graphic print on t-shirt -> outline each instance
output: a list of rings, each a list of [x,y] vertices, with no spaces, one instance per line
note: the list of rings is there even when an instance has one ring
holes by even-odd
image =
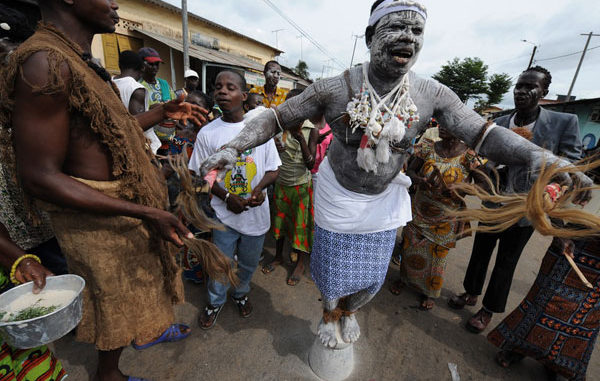
[[[235,194],[243,198],[247,197],[251,194],[252,190],[251,182],[257,173],[257,167],[251,155],[254,150],[250,149],[241,154],[232,170],[228,171],[225,177],[225,187],[229,193]]]
[[[154,90],[150,92],[150,102],[151,104],[160,103],[162,100],[162,94],[160,85],[157,81],[155,84],[150,84],[151,87],[152,85],[152,90]]]

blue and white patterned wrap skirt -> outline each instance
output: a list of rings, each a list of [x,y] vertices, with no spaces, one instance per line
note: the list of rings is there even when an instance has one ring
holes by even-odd
[[[311,256],[311,274],[318,288],[326,300],[332,300],[347,296],[366,289],[371,294],[376,294],[383,285],[395,243],[397,229],[373,233],[361,234],[336,233],[321,228],[315,224],[314,241]]]

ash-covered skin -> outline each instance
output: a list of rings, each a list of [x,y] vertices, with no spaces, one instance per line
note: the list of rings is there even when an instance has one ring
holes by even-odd
[[[265,80],[265,87],[272,89],[276,88],[279,82],[281,74],[281,66],[275,63],[271,63],[264,72]]]
[[[394,177],[399,173],[409,156],[406,150],[411,146],[413,139],[425,129],[430,118],[434,117],[454,135],[471,147],[475,146],[486,121],[468,107],[447,87],[434,80],[420,78],[410,71],[416,60],[423,44],[424,19],[418,14],[409,10],[386,15],[378,23],[373,31],[367,30],[367,43],[370,48],[371,60],[368,69],[369,80],[379,95],[383,96],[393,88],[405,75],[409,76],[410,88],[409,92],[418,110],[420,121],[407,130],[402,142],[395,142],[394,147],[398,149],[393,152],[388,163],[377,163],[377,173],[367,172],[358,167],[356,160],[357,150],[364,132],[358,128],[353,134],[347,123],[346,107],[348,103],[360,90],[363,83],[362,67],[351,68],[349,74],[350,90],[343,75],[319,81],[310,86],[300,95],[289,100],[278,108],[281,127],[285,129],[293,128],[307,119],[312,119],[324,115],[332,130],[334,138],[328,152],[329,162],[339,183],[346,189],[363,194],[378,194],[385,190]],[[560,159],[505,128],[495,128],[489,133],[480,149],[481,154],[496,162],[506,164],[529,164],[531,168],[538,169],[545,163],[558,162],[562,165],[570,165],[568,161]],[[234,161],[238,153],[265,142],[280,131],[274,114],[270,109],[246,124],[246,128],[222,151],[207,159],[202,168],[204,175],[209,170]],[[317,330],[323,344],[332,348],[338,344],[334,334],[335,323],[325,323],[322,319]],[[347,297],[348,310],[357,311],[374,297],[363,290]],[[355,342],[360,333],[358,325],[355,320],[342,323],[342,337],[349,342]],[[591,180],[581,173],[575,173],[583,187],[592,185]],[[338,300],[324,301],[324,309],[330,311],[337,307]],[[581,192],[580,199],[589,199],[589,192]],[[564,181],[569,182],[569,178],[565,174]]]
[[[420,121],[407,130],[404,139],[394,144],[401,152],[393,152],[388,163],[378,163],[377,173],[363,171],[356,163],[356,155],[363,133],[359,128],[353,134],[344,117],[347,104],[351,99],[343,75],[323,80],[311,85],[300,95],[291,99],[279,107],[282,128],[290,128],[304,121],[324,114],[335,136],[328,152],[329,161],[340,184],[351,191],[366,194],[377,194],[382,192],[402,168],[409,155],[402,150],[408,149],[413,139],[427,127],[427,122],[432,116],[448,127],[451,133],[472,147],[485,123],[484,119],[470,109],[449,89],[435,80],[420,78],[409,70],[414,64],[423,44],[424,23],[421,16],[413,12],[397,12],[385,16],[378,23],[371,40],[366,41],[371,49],[371,60],[368,71],[371,84],[381,96],[392,89],[405,74],[409,76],[411,97],[418,108]],[[495,128],[486,138],[480,150],[481,154],[496,162],[508,165],[530,163],[531,167],[537,169],[544,163],[558,161],[563,165],[570,165],[568,161],[560,159],[507,129]],[[219,167],[237,157],[237,153],[265,142],[279,131],[274,113],[270,110],[252,120],[240,134],[227,145],[227,149],[208,159],[203,165],[204,174],[211,168]],[[360,90],[363,82],[362,67],[354,67],[350,71],[351,94],[356,95]],[[591,180],[581,173],[577,173],[578,180],[584,185],[592,185]],[[589,198],[589,194],[582,194],[582,198]],[[568,175],[562,179],[569,183]]]

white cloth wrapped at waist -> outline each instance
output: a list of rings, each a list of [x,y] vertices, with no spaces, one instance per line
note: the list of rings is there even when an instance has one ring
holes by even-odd
[[[346,189],[340,185],[327,158],[319,166],[319,179],[314,195],[314,204],[315,223],[321,228],[338,233],[363,234],[379,232],[398,228],[405,225],[412,220],[411,203],[408,189],[411,184],[410,178],[402,173],[398,174],[382,193],[374,195],[360,194]]]

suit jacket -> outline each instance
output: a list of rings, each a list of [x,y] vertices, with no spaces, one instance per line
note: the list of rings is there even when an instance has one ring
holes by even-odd
[[[532,142],[537,145],[550,151],[554,154],[565,158],[573,162],[581,159],[582,149],[577,115],[552,111],[541,108],[539,116],[534,125]],[[527,166],[511,166],[506,169],[505,176],[501,176],[501,190],[506,193],[525,193],[529,191],[535,179]],[[516,110],[510,114],[500,117],[495,120],[496,124],[505,128],[509,128],[510,121],[516,112]],[[530,225],[526,219],[519,222],[520,227]]]
[[[581,159],[582,151],[582,146],[577,116],[572,114],[557,112],[542,108],[533,128],[533,143],[550,151],[557,155],[565,157],[571,161],[576,161]],[[495,123],[504,127],[509,128],[510,120],[517,111],[513,111],[511,114],[500,117],[495,120]]]

